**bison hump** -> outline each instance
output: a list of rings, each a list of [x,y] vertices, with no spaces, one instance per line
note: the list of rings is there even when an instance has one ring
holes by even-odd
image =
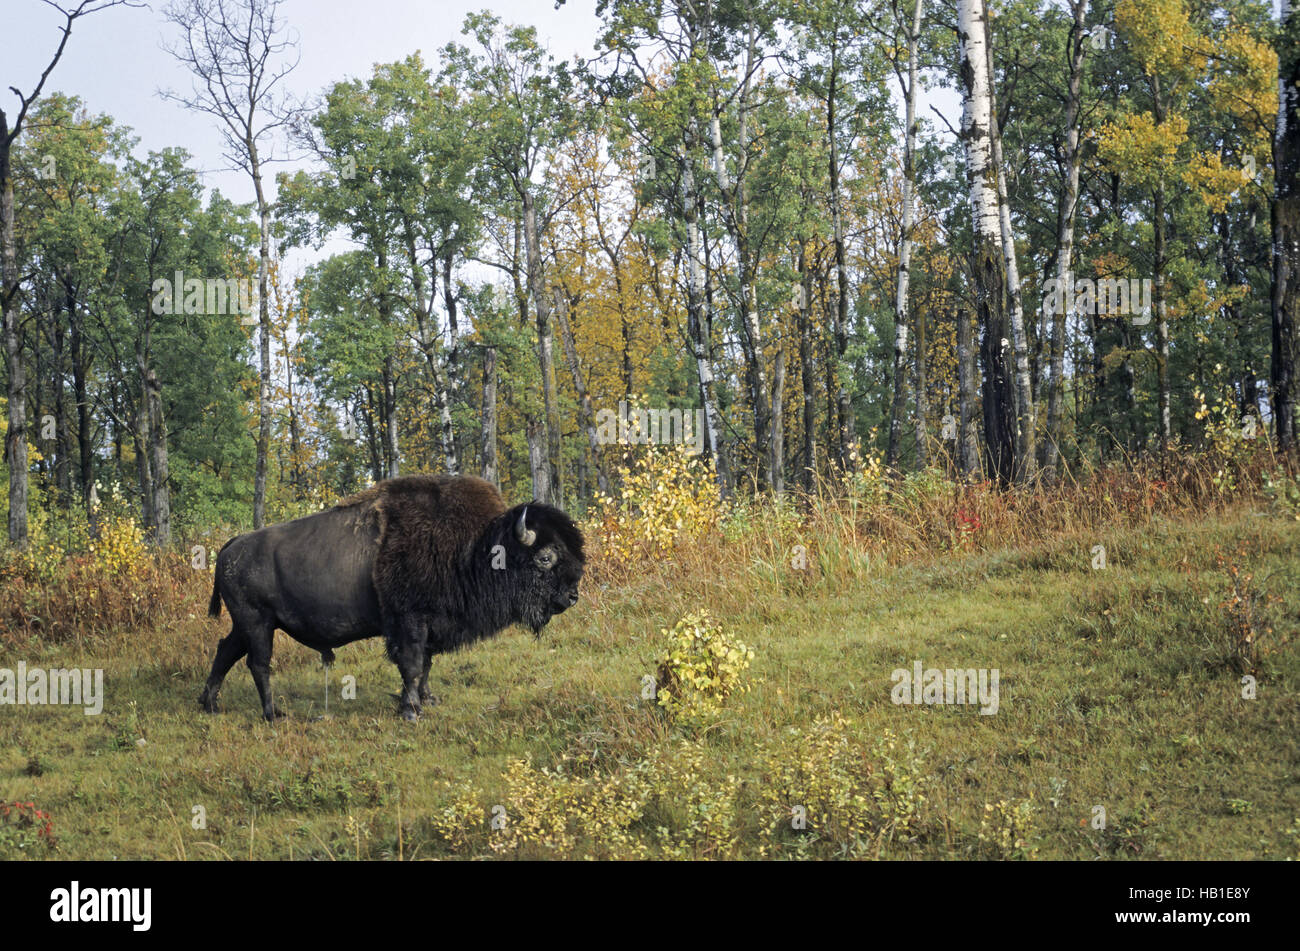
[[[383,481],[369,491],[379,519],[380,537],[374,576],[383,600],[405,601],[445,586],[464,551],[477,541],[489,523],[507,509],[497,488],[484,480],[472,476],[416,475]]]

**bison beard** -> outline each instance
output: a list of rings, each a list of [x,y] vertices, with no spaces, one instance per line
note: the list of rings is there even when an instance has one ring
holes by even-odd
[[[232,538],[218,555],[209,614],[218,617],[223,600],[234,622],[230,634],[220,642],[200,703],[207,712],[216,712],[219,689],[230,667],[245,655],[268,721],[278,715],[272,703],[269,674],[274,631],[279,628],[332,662],[334,647],[381,634],[402,678],[401,713],[411,720],[430,699],[427,683],[432,656],[493,635],[512,623],[526,624],[538,635],[550,618],[576,603],[585,560],[582,534],[563,511],[534,501],[508,510],[495,486],[474,477],[412,476],[385,481],[323,512]]]

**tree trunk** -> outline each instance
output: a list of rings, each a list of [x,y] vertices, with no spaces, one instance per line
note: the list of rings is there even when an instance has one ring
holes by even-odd
[[[539,243],[539,235],[533,194],[527,186],[521,189],[523,203],[525,243],[529,289],[534,302],[538,345],[538,352],[545,419],[545,466],[549,469],[545,483],[546,493],[538,495],[539,500],[558,506],[562,504],[560,424],[555,389],[553,343],[550,321],[552,307],[546,287]]]
[[[1165,301],[1166,237],[1164,185],[1160,183],[1156,186],[1154,198],[1154,263],[1152,305],[1156,317],[1159,424],[1162,452],[1168,450],[1172,444],[1171,402],[1169,368],[1170,344]]]
[[[1300,16],[1289,0],[1282,0],[1280,11],[1281,30],[1278,41],[1279,63],[1279,105],[1273,148],[1275,191],[1270,205],[1272,274],[1271,287],[1271,390],[1277,445],[1284,452],[1292,450],[1297,446],[1295,367],[1300,355],[1296,331],[1297,318],[1300,313],[1300,52]]]
[[[171,541],[171,531],[168,448],[161,394],[161,385],[153,368],[149,367],[145,375],[146,415],[148,423],[148,440],[151,454],[154,531],[154,544],[161,549],[167,548]]]
[[[19,279],[16,248],[14,199],[10,165],[10,131],[0,111],[0,249],[0,296],[3,309],[3,334],[8,376],[6,392],[8,423],[5,447],[5,459],[9,469],[8,504],[8,535],[10,543],[18,548],[25,548],[28,540],[27,501],[28,493],[28,461],[26,419],[26,379],[21,357],[21,333],[17,297]]]
[[[1056,478],[1063,432],[1064,348],[1066,327],[1073,312],[1072,264],[1075,218],[1078,200],[1081,159],[1079,118],[1084,57],[1087,44],[1085,19],[1088,0],[1072,0],[1073,21],[1067,43],[1071,58],[1066,115],[1066,173],[1065,188],[1059,211],[1056,279],[1062,307],[1054,309],[1050,316],[1051,330],[1047,433],[1043,455],[1044,470],[1049,481]]]
[[[545,425],[534,415],[528,418],[526,426],[526,435],[528,448],[530,472],[534,499],[543,501],[551,497],[551,487],[550,478],[551,468],[546,457]]]
[[[424,272],[418,261],[413,230],[407,221],[405,235],[408,263],[412,270],[418,345],[430,370],[434,407],[439,423],[444,464],[449,475],[460,472],[448,391],[437,357],[434,334],[432,330],[432,306],[425,288]],[[447,368],[450,374],[453,361],[449,351]],[[449,296],[449,306],[454,309],[454,293]],[[445,272],[446,279],[450,281],[450,268],[448,263]],[[453,331],[453,341],[458,338]]]
[[[957,438],[957,454],[960,471],[968,478],[977,475],[980,470],[978,435],[976,387],[975,383],[976,371],[974,347],[974,331],[970,312],[960,308],[957,312],[957,351],[959,394],[959,418]]]
[[[253,510],[254,529],[259,529],[265,526],[265,505],[268,461],[271,427],[271,327],[268,290],[270,209],[264,193],[259,155],[254,139],[250,136],[245,141],[254,188],[259,218],[259,258],[258,269],[260,348],[259,399],[259,419],[255,471]]]
[[[461,395],[463,390],[458,313],[458,300],[452,274],[453,252],[449,251],[443,256],[443,285],[444,305],[447,312],[449,342],[446,359],[448,384],[447,409],[444,420],[444,446],[449,447],[448,460],[448,472],[456,475],[459,471],[458,451],[451,418],[451,407]]]
[[[1228,294],[1222,309],[1228,326],[1232,328],[1236,342],[1240,377],[1240,388],[1238,394],[1238,410],[1243,419],[1248,414],[1254,417],[1256,423],[1260,423],[1256,380],[1257,374],[1250,357],[1249,332],[1249,316],[1231,294],[1243,283],[1237,268],[1237,257],[1233,244],[1230,218],[1226,213],[1219,216],[1219,257]]]
[[[65,352],[65,326],[56,319],[52,332],[52,355],[53,367],[52,380],[55,422],[55,457],[54,472],[59,505],[65,508],[69,506],[71,492],[70,457],[70,442],[64,378]],[[75,296],[69,293],[64,301],[68,309],[68,326],[74,320],[72,309],[75,305]]]
[[[802,421],[803,433],[802,472],[801,477],[805,490],[811,493],[815,486],[816,467],[815,398],[815,381],[813,359],[812,320],[812,284],[806,245],[801,244],[799,251],[799,270],[802,292],[798,311],[799,329],[799,347],[802,393]]]
[[[1014,392],[1007,366],[1006,315],[1007,288],[998,193],[990,132],[990,90],[987,52],[987,23],[983,0],[958,0],[958,29],[961,48],[960,70],[965,91],[961,134],[965,141],[975,242],[972,269],[976,291],[977,318],[981,328],[981,351],[983,366],[983,409],[986,443],[993,474],[1004,484],[1011,482],[1015,474],[1015,431],[1013,413]]]
[[[905,133],[903,163],[902,223],[900,232],[898,268],[895,301],[895,335],[893,372],[894,387],[886,461],[886,465],[897,470],[901,449],[901,440],[906,400],[906,346],[911,255],[914,212],[916,120],[917,62],[923,0],[916,0],[912,25],[907,37],[908,55],[908,78],[903,91],[905,102]],[[923,430],[924,420],[918,420],[918,428]],[[918,453],[923,451],[923,444],[918,442]],[[924,398],[918,393],[918,403]],[[918,457],[918,468],[923,464]]]
[[[290,475],[295,501],[302,501],[304,494],[305,474],[302,469],[300,410],[298,406],[294,386],[294,376],[293,361],[289,339],[289,318],[286,316],[285,331],[282,342],[285,361],[286,400],[289,422],[290,448]]]
[[[154,507],[156,499],[150,458],[151,454],[148,440],[149,426],[147,403],[148,399],[145,384],[141,382],[139,405],[136,407],[132,439],[136,459],[137,475],[141,499],[141,519],[145,530],[151,538],[155,536],[156,522]]]
[[[1172,441],[1172,431],[1169,368],[1169,335],[1165,299],[1166,240],[1165,199],[1164,182],[1160,181],[1155,186],[1153,198],[1153,280],[1152,307],[1156,322],[1157,342],[1158,409],[1161,454],[1169,449]],[[1151,77],[1155,123],[1158,128],[1165,121],[1166,115],[1159,75]]]
[[[399,450],[395,361],[390,353],[385,359],[382,377],[383,382],[384,418],[384,452],[386,463],[386,478],[396,478],[399,474]]]
[[[777,495],[783,494],[785,489],[784,482],[784,394],[786,363],[785,349],[778,349],[774,366],[771,426],[771,489]]]
[[[93,440],[87,384],[89,361],[83,339],[81,320],[77,317],[71,320],[69,339],[71,354],[73,381],[73,394],[76,406],[79,477],[82,501],[91,529],[92,536],[96,535],[96,517],[91,504],[91,492],[95,479]]]
[[[483,479],[495,485],[498,481],[497,440],[497,348],[489,346],[485,348],[483,364],[481,458],[481,474]]]
[[[915,470],[920,471],[927,467],[929,463],[927,439],[927,421],[928,407],[927,398],[926,327],[923,313],[918,311],[914,317],[916,327],[914,369],[915,374],[914,389],[914,430],[916,446],[915,459]]]
[[[853,470],[856,451],[855,429],[850,398],[845,379],[847,372],[849,281],[840,189],[840,160],[836,130],[839,61],[837,46],[833,41],[830,52],[830,70],[827,91],[827,124],[830,203],[838,289],[834,322],[836,357],[835,377],[837,382],[836,401],[839,428],[840,464],[845,473]]]
[[[707,318],[705,312],[705,279],[702,237],[700,231],[698,197],[696,192],[692,158],[689,141],[682,157],[682,185],[683,217],[686,227],[687,245],[686,252],[688,333],[696,366],[701,403],[705,413],[707,451],[715,466],[715,472],[720,491],[724,494],[729,493],[729,475],[726,457],[721,444],[721,420],[714,396],[714,374]]]
[[[716,112],[711,118],[710,131],[714,170],[725,209],[724,217],[735,245],[739,280],[740,340],[746,364],[746,374],[754,420],[754,442],[760,488],[773,486],[775,462],[772,453],[773,444],[769,428],[772,424],[773,411],[769,404],[761,326],[757,308],[756,267],[750,242],[748,197],[744,170],[748,147],[748,115],[749,77],[752,73],[756,36],[755,29],[751,23],[745,75],[737,104],[739,116],[738,128],[739,176],[733,181],[727,171],[722,140],[720,119]]]
[[[571,372],[574,387],[579,399],[579,407],[581,422],[587,434],[599,490],[604,495],[608,495],[611,490],[601,462],[600,445],[597,433],[591,400],[582,377],[575,341],[567,315],[568,303],[562,300],[555,312],[560,330],[562,343]]]
[[[999,126],[990,33],[986,14],[983,18],[988,80],[989,132],[998,202],[999,227],[1006,277],[1007,299],[1012,348],[1014,353],[1015,477],[1016,481],[1030,481],[1034,476],[1037,460],[1034,447],[1036,435],[1036,417],[1028,356],[1028,343],[1024,318],[1015,240],[1011,222],[1001,136]]]

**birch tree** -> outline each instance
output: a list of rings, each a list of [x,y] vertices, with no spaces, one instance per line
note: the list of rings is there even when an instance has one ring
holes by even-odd
[[[1295,376],[1298,353],[1296,324],[1300,309],[1300,16],[1292,0],[1281,0],[1278,42],[1278,111],[1273,143],[1274,193],[1271,203],[1271,316],[1272,338],[1271,386],[1277,445],[1281,451],[1293,450],[1297,445]]]
[[[901,439],[906,391],[906,346],[908,319],[908,298],[914,217],[917,116],[916,107],[918,84],[918,50],[922,16],[923,0],[915,0],[910,28],[906,29],[907,57],[907,73],[905,78],[897,63],[895,67],[905,104],[903,172],[902,219],[899,241],[897,282],[895,298],[894,387],[886,462],[889,467],[896,467],[901,451]],[[918,468],[924,453],[924,418],[922,413],[917,420]],[[924,355],[917,343],[917,386],[924,386],[924,373],[921,367]],[[917,390],[918,408],[924,403],[924,394]]]
[[[1050,333],[1047,431],[1043,455],[1044,470],[1050,480],[1056,478],[1062,435],[1065,333],[1073,312],[1074,295],[1069,289],[1074,248],[1074,229],[1078,200],[1081,162],[1080,121],[1083,69],[1088,37],[1085,21],[1089,0],[1071,0],[1072,23],[1067,41],[1067,49],[1070,63],[1066,96],[1063,188],[1059,207],[1055,276],[1062,306],[1053,308],[1050,317]]]
[[[271,202],[265,189],[264,172],[267,163],[274,160],[272,137],[293,119],[283,82],[296,66],[296,39],[289,38],[279,14],[280,0],[176,0],[164,10],[164,17],[180,31],[181,37],[167,50],[195,76],[190,94],[163,91],[162,97],[216,118],[225,147],[224,158],[249,175],[254,190],[259,224],[258,296],[260,341],[259,416],[253,507],[254,528],[265,525],[266,482],[272,418],[271,371],[271,341],[273,333],[269,309],[268,276],[270,261]]]
[[[995,83],[991,38],[986,9],[984,18],[985,36],[985,54],[987,58],[989,135],[998,203],[999,230],[1006,277],[1007,299],[1011,346],[1014,354],[1015,478],[1019,481],[1029,481],[1033,476],[1036,465],[1034,448],[1036,419],[1028,356],[1028,342],[1025,324],[1015,239],[1011,221]]]
[[[1014,395],[1007,363],[1010,344],[1007,338],[1007,285],[999,195],[991,132],[991,78],[989,69],[987,17],[983,0],[958,0],[958,33],[960,49],[960,72],[964,89],[961,135],[965,146],[967,174],[974,235],[974,247],[971,264],[976,292],[976,314],[981,333],[981,351],[983,367],[983,409],[985,440],[993,472],[1002,483],[1011,482],[1015,474],[1016,433],[1013,416]]]

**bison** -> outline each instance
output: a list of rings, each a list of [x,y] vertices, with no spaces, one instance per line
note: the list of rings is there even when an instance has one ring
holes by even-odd
[[[220,643],[199,703],[207,712],[216,712],[219,689],[228,670],[245,654],[268,721],[277,716],[268,679],[274,632],[278,627],[331,662],[336,647],[381,634],[403,680],[399,711],[410,721],[430,699],[427,683],[432,656],[493,635],[512,623],[528,625],[537,636],[550,618],[575,604],[585,563],[582,533],[564,511],[535,501],[508,509],[494,485],[475,477],[418,475],[386,480],[317,514],[237,536],[226,543],[217,557],[209,615],[218,618],[223,600],[233,620],[231,632]]]

